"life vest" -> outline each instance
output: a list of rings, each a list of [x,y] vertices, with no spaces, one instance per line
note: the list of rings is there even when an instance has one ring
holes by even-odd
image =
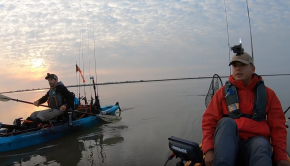
[[[62,103],[63,99],[62,96],[56,93],[56,88],[55,88],[53,89],[52,89],[49,91],[48,104],[49,107],[55,109],[59,109],[63,104],[62,105],[63,101]]]
[[[229,115],[230,118],[236,119],[242,117],[250,118],[256,121],[261,121],[265,119],[266,119],[266,105],[267,97],[266,88],[262,79],[261,81],[257,82],[257,83],[254,88],[255,93],[255,97],[253,109],[253,114],[251,115],[242,113],[239,108],[239,100],[238,96],[237,89],[234,85],[227,81],[225,85],[226,102]]]
[[[58,82],[55,88],[49,90],[48,105],[49,107],[54,109],[58,109],[63,105],[64,99],[60,94],[56,93],[56,87],[60,85],[64,85],[63,84],[62,82]]]

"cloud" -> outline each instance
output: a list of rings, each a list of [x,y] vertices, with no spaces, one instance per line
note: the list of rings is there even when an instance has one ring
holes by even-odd
[[[1,73],[5,73],[5,78],[13,80],[22,80],[25,74],[33,75],[30,81],[42,80],[43,74],[50,71],[62,73],[65,79],[71,79],[65,75],[70,76],[76,62],[80,65],[85,64],[85,71],[94,71],[94,59],[96,58],[96,67],[105,77],[102,81],[113,81],[113,79],[126,79],[133,80],[138,77],[151,78],[167,77],[211,75],[215,72],[228,73],[228,57],[227,24],[228,28],[230,45],[238,44],[238,39],[241,38],[246,51],[251,52],[251,42],[246,3],[242,1],[226,1],[225,6],[223,2],[211,0],[203,1],[191,0],[169,1],[165,0],[131,1],[119,1],[115,0],[103,1],[84,0],[80,1],[75,0],[69,1],[15,1],[11,0],[0,4],[1,11],[0,16],[2,25],[0,29],[1,49],[0,61],[4,62],[0,67]],[[289,59],[287,48],[289,44],[290,14],[289,10],[290,2],[286,1],[267,1],[255,0],[249,2],[255,60],[258,69],[265,74],[269,72],[278,73],[289,71],[286,63]],[[269,69],[269,61],[273,62],[276,67]],[[225,7],[228,11],[225,16]]]

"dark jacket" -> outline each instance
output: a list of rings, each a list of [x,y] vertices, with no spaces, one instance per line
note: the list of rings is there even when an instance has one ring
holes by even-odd
[[[55,90],[57,94],[61,95],[63,97],[63,101],[62,102],[64,106],[65,104],[67,109],[72,108],[73,108],[74,104],[74,97],[70,91],[68,91],[68,90],[61,81],[59,82],[58,82],[55,88],[57,89]],[[38,101],[39,101],[39,104],[45,103],[48,99],[49,95],[49,91],[48,91],[45,96],[41,97]]]

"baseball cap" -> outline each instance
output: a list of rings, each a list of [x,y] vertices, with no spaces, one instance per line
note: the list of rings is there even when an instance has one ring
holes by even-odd
[[[250,64],[250,63],[254,65],[253,59],[252,58],[248,53],[244,52],[244,53],[239,55],[235,54],[232,58],[231,63],[230,61],[229,66],[234,62],[239,61],[237,62],[241,62],[245,64]]]
[[[47,73],[47,76],[45,78],[46,80],[50,78],[57,80],[59,78],[54,74]]]

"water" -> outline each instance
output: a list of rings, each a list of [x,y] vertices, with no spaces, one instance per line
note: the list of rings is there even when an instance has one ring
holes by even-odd
[[[56,165],[99,165],[108,166],[131,165],[163,165],[168,157],[171,153],[168,147],[168,137],[174,136],[200,143],[202,138],[201,125],[201,118],[205,108],[204,101],[211,79],[205,79],[203,80],[190,80],[158,82],[126,84],[107,85],[99,86],[99,93],[102,106],[114,104],[119,101],[122,111],[122,120],[114,123],[106,124],[102,124],[80,131],[74,132],[62,138],[28,148],[0,154],[0,165],[20,165],[24,166],[37,165],[48,165],[52,166]],[[28,117],[33,111],[42,109],[43,108],[31,105],[11,101],[0,103],[0,116],[2,122],[11,124],[16,117]],[[288,86],[290,81],[288,77],[283,76],[281,77],[264,77],[265,83],[275,91],[280,100],[284,110],[290,105],[288,96],[289,92]],[[32,102],[45,94],[45,90],[38,92],[33,92],[6,94],[10,97]],[[174,159],[168,162],[169,166],[175,165],[178,160]],[[75,92],[77,89],[69,89]],[[88,95],[89,88],[86,89]]]

